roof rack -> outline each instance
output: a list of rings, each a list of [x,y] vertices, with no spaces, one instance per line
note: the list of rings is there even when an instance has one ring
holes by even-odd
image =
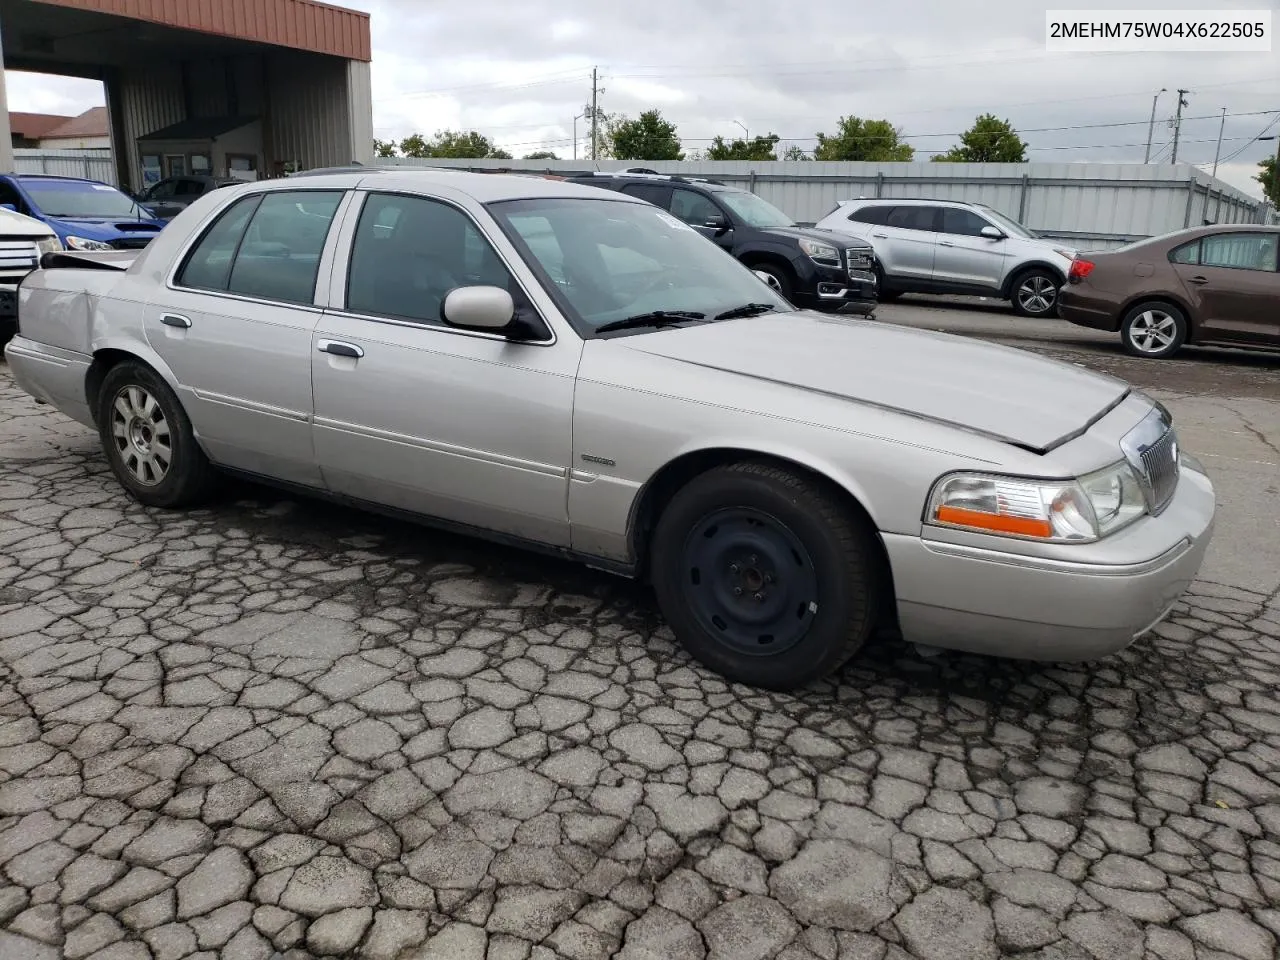
[[[596,171],[587,175],[594,177],[615,178],[652,179],[672,182],[695,183],[703,183],[721,186],[726,185],[721,181],[704,177],[689,176],[678,174],[643,173],[625,170],[621,171]]]
[[[349,173],[365,173],[386,171],[392,168],[373,166],[367,166],[360,164],[318,168],[299,171],[288,174],[289,177],[297,177],[316,176]]]

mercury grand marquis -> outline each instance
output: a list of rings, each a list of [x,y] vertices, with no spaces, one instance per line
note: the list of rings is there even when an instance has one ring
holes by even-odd
[[[144,251],[107,254],[52,254],[20,287],[19,332],[4,352],[24,390],[96,431],[117,481],[142,504],[172,510],[206,501],[224,472],[579,559],[595,567],[648,580],[675,635],[696,659],[735,682],[787,690],[833,674],[883,625],[919,646],[1035,660],[1085,660],[1120,651],[1161,619],[1196,575],[1212,532],[1216,495],[1201,465],[1181,450],[1167,410],[1122,382],[1011,348],[793,308],[748,269],[666,211],[629,196],[532,176],[366,169],[268,181],[215,191],[190,204]]]

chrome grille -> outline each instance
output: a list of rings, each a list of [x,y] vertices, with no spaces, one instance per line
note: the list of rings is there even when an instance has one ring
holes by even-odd
[[[0,239],[0,270],[6,271],[27,270],[33,270],[37,266],[39,257],[36,244],[33,240]]]
[[[867,248],[851,248],[846,250],[846,258],[849,271],[868,271],[872,269],[874,264],[872,251]]]
[[[1147,483],[1153,512],[1158,512],[1164,508],[1173,497],[1179,478],[1179,469],[1176,436],[1174,431],[1171,427],[1161,438],[1141,452],[1140,458]]]

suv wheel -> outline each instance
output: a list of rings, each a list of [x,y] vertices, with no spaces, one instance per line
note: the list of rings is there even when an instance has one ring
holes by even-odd
[[[793,285],[787,272],[780,267],[772,264],[756,264],[751,266],[752,270],[767,276],[767,284],[789,302],[792,302],[793,292]]]
[[[1012,285],[1012,293],[1011,302],[1016,314],[1026,317],[1049,317],[1056,316],[1058,290],[1061,284],[1057,276],[1049,270],[1042,268],[1033,268],[1017,276]]]
[[[824,485],[773,463],[743,462],[713,469],[695,478],[679,491],[661,515],[651,544],[650,575],[660,608],[680,642],[692,656],[731,681],[771,690],[791,690],[830,675],[858,651],[873,630],[877,612],[881,572],[873,532]]]

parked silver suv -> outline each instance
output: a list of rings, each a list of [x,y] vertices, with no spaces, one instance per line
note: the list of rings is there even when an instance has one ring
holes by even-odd
[[[1076,251],[1040,237],[1017,222],[985,205],[958,201],[911,199],[861,199],[840,201],[836,209],[815,226],[865,239],[872,244],[878,261],[879,299],[885,302],[907,292],[983,296],[1009,300],[1018,315],[1035,317],[1056,316],[1057,292],[1064,283]]]

